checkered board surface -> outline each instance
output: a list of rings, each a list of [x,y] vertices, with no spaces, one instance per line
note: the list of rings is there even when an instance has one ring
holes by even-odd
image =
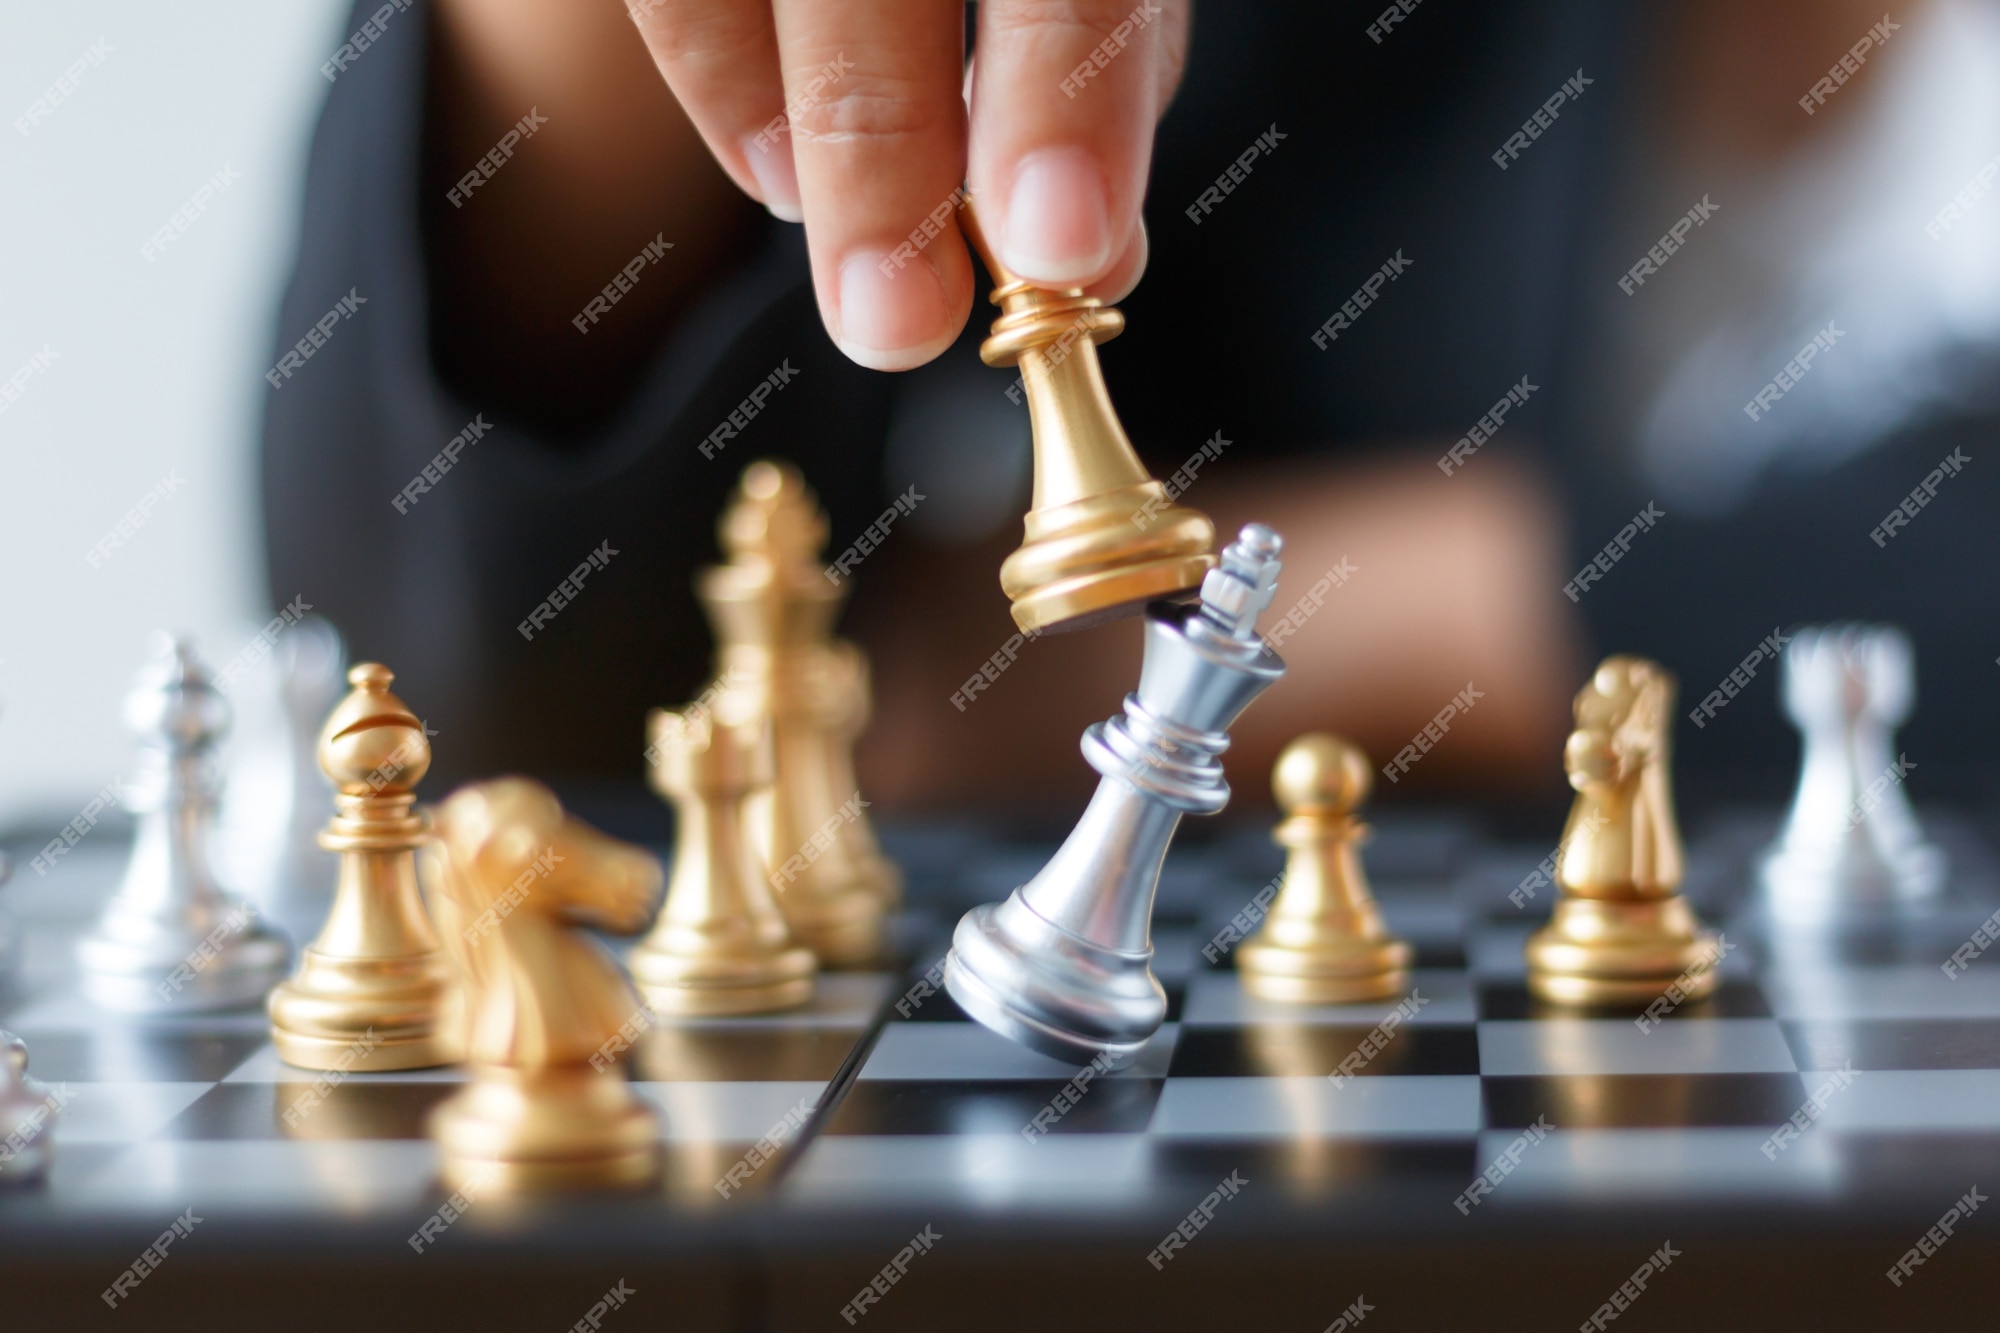
[[[960,907],[1002,894],[1031,873],[1049,849],[962,839],[913,842],[909,973],[826,975],[811,1008],[773,1017],[664,1024],[645,1036],[631,1068],[638,1092],[660,1110],[667,1174],[657,1206],[672,1212],[719,1206],[714,1184],[760,1138],[808,1106],[812,1115],[739,1197],[813,1212],[904,1205],[1032,1214],[1191,1204],[1234,1170],[1292,1200],[1337,1207],[1360,1190],[1439,1212],[1538,1120],[1554,1130],[1526,1151],[1483,1206],[1590,1208],[1659,1200],[1853,1201],[1881,1188],[1965,1187],[1978,1165],[2000,1165],[2000,950],[1949,980],[1939,965],[2000,902],[1969,872],[1944,911],[1919,928],[1773,947],[1730,914],[1744,859],[1724,848],[1696,861],[1699,905],[1735,942],[1718,995],[1641,1032],[1629,1016],[1553,1012],[1530,1001],[1520,949],[1535,922],[1505,900],[1545,849],[1488,847],[1449,824],[1379,838],[1374,878],[1390,924],[1418,948],[1411,986],[1425,1003],[1356,1075],[1338,1086],[1327,1077],[1395,1004],[1289,1008],[1248,1000],[1227,965],[1210,966],[1200,948],[1276,869],[1262,840],[1185,846],[1170,859],[1156,934],[1156,970],[1171,997],[1168,1021],[1131,1068],[1096,1080],[1043,1137],[1021,1132],[1078,1071],[1009,1043],[965,1019],[943,992],[897,1004],[938,957]],[[92,893],[42,887],[15,908],[30,928],[25,984],[0,1019],[28,1041],[35,1076],[68,1089],[53,1174],[35,1206],[59,1217],[197,1209],[347,1216],[428,1211],[439,1197],[424,1116],[462,1080],[456,1069],[352,1076],[291,1126],[283,1113],[318,1076],[279,1063],[257,1012],[130,1022],[98,1014],[74,993],[68,946],[94,910]],[[1773,1156],[1762,1146],[1839,1069],[1860,1072],[1826,1097],[1810,1129]],[[1959,842],[1958,863],[1984,865],[1976,844]]]

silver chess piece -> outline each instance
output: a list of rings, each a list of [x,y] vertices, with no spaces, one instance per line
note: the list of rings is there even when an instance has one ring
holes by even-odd
[[[1078,1065],[1101,1055],[1115,1068],[1129,1063],[1164,1020],[1168,1002],[1151,969],[1150,927],[1156,888],[1166,850],[1183,814],[1217,814],[1230,798],[1219,757],[1229,743],[1227,728],[1258,695],[1282,676],[1285,665],[1258,634],[1255,621],[1274,595],[1282,541],[1276,531],[1252,523],[1224,550],[1193,604],[1156,603],[1147,611],[1143,665],[1138,690],[1126,698],[1121,715],[1087,729],[1082,754],[1103,777],[1085,813],[1050,863],[1003,903],[981,905],[960,919],[946,965],[946,988],[969,1015],[994,1031],[1053,1057]]]
[[[1893,744],[1894,729],[1909,716],[1915,690],[1912,646],[1902,631],[1887,625],[1840,624],[1797,631],[1781,662],[1781,692],[1788,713],[1803,735],[1803,754],[1798,788],[1784,830],[1761,865],[1766,904],[1775,919],[1796,922],[1826,922],[1851,912],[1920,906],[1938,895],[1946,863],[1938,849],[1925,840],[1902,785],[1906,763]]]
[[[229,698],[237,719],[219,817],[217,863],[226,882],[238,888],[264,918],[297,941],[316,937],[332,904],[339,859],[326,853],[317,841],[333,791],[318,764],[318,733],[327,715],[347,692],[345,644],[336,628],[324,618],[308,612],[288,626],[281,619],[264,628],[270,644],[268,655],[245,671]]]
[[[63,1099],[62,1093],[53,1094],[27,1074],[28,1052],[24,1042],[14,1034],[0,1028],[0,1185],[32,1182],[42,1176],[49,1162],[53,1126]]]
[[[137,830],[127,873],[92,934],[78,944],[85,995],[104,1008],[133,1013],[215,1010],[255,1004],[286,974],[287,942],[261,925],[250,907],[222,890],[209,867],[208,843],[216,811],[218,785],[213,752],[229,723],[229,707],[184,642],[161,638],[156,658],[142,671],[125,705],[125,719],[142,740],[138,774],[125,800],[137,815]]]

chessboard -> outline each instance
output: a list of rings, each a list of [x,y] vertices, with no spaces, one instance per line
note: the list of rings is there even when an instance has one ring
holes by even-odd
[[[423,1118],[462,1078],[452,1069],[328,1078],[281,1065],[258,1012],[132,1021],[98,1013],[75,993],[71,945],[117,877],[123,851],[109,837],[7,894],[27,937],[21,983],[0,1016],[31,1048],[31,1072],[65,1100],[47,1182],[0,1193],[0,1303],[11,1327],[431,1329],[444,1319],[496,1328],[869,1329],[1166,1328],[1601,1328],[1914,1326],[1982,1304],[2000,1222],[1977,1205],[2000,1180],[2000,958],[1942,966],[2000,907],[1991,854],[1966,826],[1926,812],[1956,871],[1947,905],[1921,925],[1785,939],[1744,913],[1750,864],[1770,822],[1724,821],[1692,841],[1689,896],[1730,943],[1717,995],[1659,1017],[1553,1010],[1529,997],[1520,948],[1549,903],[1518,892],[1552,848],[1486,838],[1468,818],[1385,814],[1366,853],[1379,902],[1417,954],[1408,995],[1376,1004],[1298,1008],[1247,999],[1229,966],[1229,928],[1279,868],[1263,832],[1189,829],[1163,874],[1154,943],[1170,1019],[1129,1068],[1101,1074],[1038,1056],[967,1021],[935,981],[952,921],[1029,878],[1052,848],[960,825],[884,829],[908,880],[904,970],[824,975],[810,1008],[751,1019],[661,1020],[636,1045],[630,1078],[662,1114],[665,1181],[650,1193],[513,1204],[444,1192]]]

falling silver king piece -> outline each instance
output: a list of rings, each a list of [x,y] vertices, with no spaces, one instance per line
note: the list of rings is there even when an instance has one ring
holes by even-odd
[[[1164,855],[1183,814],[1217,814],[1230,798],[1219,759],[1229,743],[1227,728],[1258,695],[1281,677],[1286,666],[1257,633],[1256,618],[1274,596],[1283,541],[1272,529],[1252,523],[1224,550],[1193,604],[1155,603],[1147,612],[1144,658],[1138,690],[1126,698],[1122,714],[1088,728],[1082,739],[1083,756],[1103,776],[1087,810],[1051,862],[1003,903],[980,905],[960,920],[947,961],[946,987],[966,1013],[992,1030],[1050,1056],[1080,1065],[1100,1055],[1114,1068],[1128,1063],[1165,1020],[1167,998],[1150,970],[1152,908]]]

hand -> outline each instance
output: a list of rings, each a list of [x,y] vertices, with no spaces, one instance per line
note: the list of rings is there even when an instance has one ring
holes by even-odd
[[[658,67],[724,169],[777,217],[805,223],[819,307],[831,338],[851,359],[874,369],[903,371],[934,358],[957,337],[972,307],[972,267],[951,206],[968,183],[998,259],[1027,280],[1050,286],[1080,286],[1114,301],[1131,289],[1144,269],[1147,245],[1140,216],[1155,125],[1183,70],[1190,0],[983,0],[978,9],[976,77],[963,66],[963,5],[957,0],[626,0]]]

